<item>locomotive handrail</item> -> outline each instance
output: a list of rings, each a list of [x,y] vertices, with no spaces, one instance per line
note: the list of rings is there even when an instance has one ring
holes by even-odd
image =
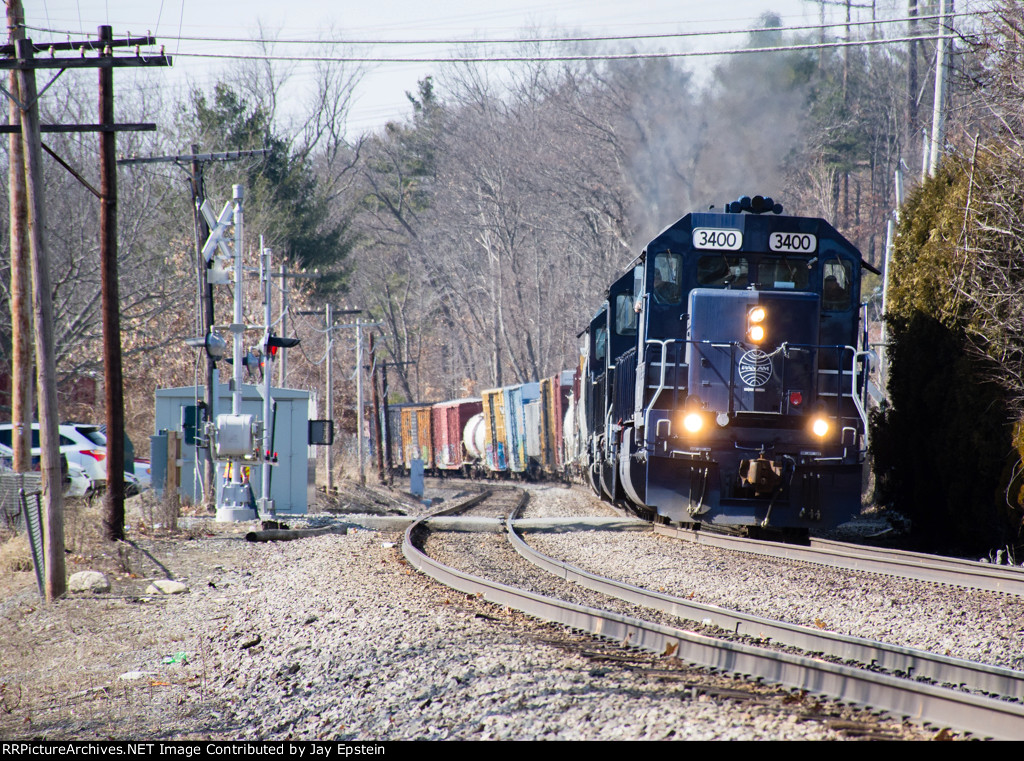
[[[650,413],[665,386],[665,381],[667,362],[666,363],[667,346],[680,340],[681,339],[668,339],[664,340],[652,339],[645,339],[645,345],[650,344],[656,344],[661,346],[661,355],[659,385],[654,394],[650,402],[644,412],[644,424],[645,438],[648,427]],[[678,388],[678,377],[675,382]],[[646,385],[646,377],[643,384]]]
[[[870,350],[857,351],[851,347],[846,348],[853,350],[854,354],[851,367],[851,397],[864,426],[864,447],[865,451],[869,449],[869,425],[866,410],[863,401],[858,397],[857,390],[857,379],[856,364],[859,357],[864,357],[866,361],[864,370],[866,378],[870,371],[871,359],[876,358],[874,352]]]
[[[863,401],[858,397],[856,364],[859,359],[863,357],[868,361],[866,366],[870,367],[870,360],[876,356],[871,350],[860,351],[853,346],[840,344],[832,345],[797,344],[785,342],[779,346],[773,354],[779,351],[837,350],[841,353],[850,352],[852,355],[850,369],[851,381],[850,394],[855,408],[864,428],[865,449],[869,442],[867,413]],[[733,351],[743,343],[735,340],[725,342],[702,339],[698,340],[690,339],[645,339],[645,345],[659,345],[661,349],[660,373],[658,385],[643,413],[643,423],[645,432],[648,428],[650,414],[666,386],[667,346],[674,343],[703,345],[721,349],[728,348]],[[733,388],[735,381],[731,371],[729,384],[730,390],[730,414],[732,411]],[[843,371],[841,364],[838,370],[840,381]],[[676,386],[677,390],[679,383],[677,376]],[[841,389],[837,395],[841,396]]]

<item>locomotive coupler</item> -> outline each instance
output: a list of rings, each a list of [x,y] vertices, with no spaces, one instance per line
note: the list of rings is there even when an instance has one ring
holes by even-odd
[[[774,493],[780,485],[783,472],[783,464],[775,463],[765,457],[763,451],[756,460],[740,460],[739,475],[742,482],[747,485],[752,486],[756,495],[760,496]]]

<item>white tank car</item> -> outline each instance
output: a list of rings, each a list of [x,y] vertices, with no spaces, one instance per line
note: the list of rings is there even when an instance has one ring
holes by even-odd
[[[463,443],[467,455],[467,462],[474,463],[482,461],[485,454],[486,441],[484,419],[483,413],[478,413],[469,419],[463,431]]]

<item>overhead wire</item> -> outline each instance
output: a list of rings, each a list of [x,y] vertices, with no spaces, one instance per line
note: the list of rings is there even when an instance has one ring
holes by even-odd
[[[488,63],[647,60],[784,52],[808,51],[834,48],[867,47],[907,42],[958,39],[960,35],[952,34],[920,35],[872,40],[855,40],[725,49],[666,52],[646,52],[562,55],[474,56],[425,57],[345,56],[290,56],[267,54],[209,53],[179,53],[178,57],[211,59],[295,62],[354,63],[361,64],[380,63]]]
[[[798,32],[803,31],[822,31],[827,29],[869,26],[915,22],[938,21],[941,17],[935,14],[857,21],[840,21],[823,23],[759,28],[745,28],[647,34],[578,36],[486,38],[395,39],[319,38],[222,37],[198,35],[180,35],[175,36],[163,35],[164,39],[193,42],[248,43],[278,45],[350,45],[355,46],[372,45],[395,46],[418,45],[487,45],[606,42],[614,41],[633,42],[687,38]],[[963,11],[947,14],[947,18],[955,19],[988,15],[995,11]],[[66,30],[30,26],[26,25],[26,29],[56,34],[68,34]]]
[[[878,46],[906,42],[960,39],[960,34],[925,34],[902,37],[871,40],[839,40],[826,42],[724,49],[668,52],[646,52],[562,55],[474,56],[423,57],[355,56],[290,56],[267,54],[212,53],[178,52],[178,58],[191,58],[252,61],[307,62],[371,64],[408,63],[489,63],[648,60],[706,57],[730,55],[804,51]]]

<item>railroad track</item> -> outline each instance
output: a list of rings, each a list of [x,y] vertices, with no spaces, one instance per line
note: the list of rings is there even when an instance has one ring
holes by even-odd
[[[951,727],[983,737],[1024,740],[1024,705],[804,656],[716,638],[530,592],[451,568],[427,556],[413,541],[432,517],[460,512],[489,498],[488,492],[427,516],[408,528],[402,550],[411,566],[453,588],[530,615],[661,655],[671,655],[696,665],[732,672],[888,712],[922,723]],[[785,637],[801,641],[810,652],[826,652],[826,646],[848,657],[883,668],[920,675],[928,670],[929,678],[1021,698],[1022,690],[1019,673],[975,664],[837,635],[832,635],[698,605],[598,577],[547,558],[554,575],[576,581],[611,596],[687,618],[707,619],[733,632],[771,626],[772,635],[759,634],[783,643]],[[506,514],[510,539],[518,551],[535,555],[514,531],[514,516],[528,498],[524,492],[515,510]],[[809,644],[808,633],[825,636]]]
[[[1004,593],[1024,597],[1024,569],[912,552],[870,547],[820,539],[812,539],[810,546],[793,545],[655,524],[654,530],[656,534],[719,548],[839,568],[984,591]]]

